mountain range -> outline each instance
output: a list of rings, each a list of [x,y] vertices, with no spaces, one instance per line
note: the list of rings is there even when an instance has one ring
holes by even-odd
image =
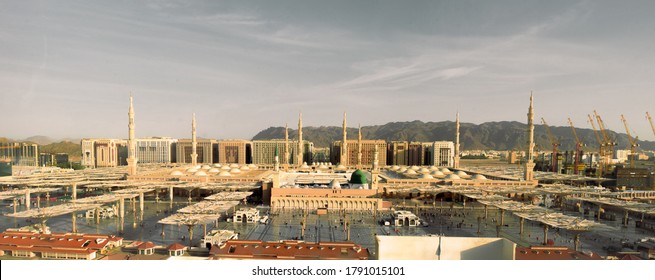
[[[527,147],[526,123],[502,121],[482,123],[478,125],[470,123],[461,123],[460,134],[460,141],[462,150],[522,150]],[[454,141],[455,135],[455,123],[451,121],[433,122],[413,121],[409,122],[393,122],[382,125],[366,126],[362,127],[362,139],[379,139],[389,141],[416,141],[420,142],[443,141]],[[304,140],[312,141],[315,147],[329,147],[331,143],[342,139],[342,128],[334,126],[303,127]],[[551,127],[550,130],[559,143],[559,150],[575,150],[575,140],[570,127]],[[576,132],[581,142],[587,146],[582,149],[595,152],[598,148],[598,142],[592,129],[576,128]],[[538,150],[553,150],[544,125],[535,125],[535,140]],[[253,140],[284,139],[284,127],[270,127],[254,135]],[[627,134],[607,131],[611,138],[615,139],[617,149],[628,149],[629,142]],[[639,150],[655,150],[655,142],[637,140],[640,145]],[[347,128],[348,139],[357,139],[357,128]],[[289,129],[289,138],[294,139],[297,135],[297,130]]]
[[[461,150],[523,150],[527,147],[526,124],[518,122],[500,121],[502,122],[490,122],[479,124],[461,123],[460,134]],[[382,125],[362,126],[362,139],[378,139],[388,141],[414,141],[421,142],[444,141],[454,141],[455,135],[455,123],[451,121],[433,122],[413,121],[409,122],[392,122]],[[40,152],[49,153],[68,153],[73,158],[78,158],[81,154],[80,140],[53,140],[45,136],[34,136],[26,139],[16,141],[32,142],[40,145]],[[322,126],[318,127],[303,127],[304,140],[312,141],[315,147],[329,147],[331,143],[342,139],[342,128],[335,126]],[[559,150],[575,150],[575,140],[570,127],[551,126],[550,130],[559,143]],[[592,129],[576,128],[576,132],[584,146],[583,151],[598,151],[598,142]],[[535,142],[538,150],[545,151],[553,150],[544,125],[535,125]],[[270,127],[257,133],[251,140],[284,139],[284,127]],[[629,143],[627,134],[607,131],[611,138],[615,140],[617,149],[628,149]],[[655,150],[655,141],[646,141],[636,140],[639,145],[638,150]],[[357,128],[347,128],[348,139],[357,140]],[[289,138],[294,140],[297,136],[297,130],[289,129]],[[0,142],[11,142],[14,140],[0,137]]]

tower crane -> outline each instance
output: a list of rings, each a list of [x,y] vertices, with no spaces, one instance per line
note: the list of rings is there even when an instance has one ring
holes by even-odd
[[[599,145],[599,167],[598,176],[600,177],[602,173],[603,169],[604,161],[604,144],[597,130],[592,117],[589,113],[588,115],[589,123],[590,123],[594,132],[594,133]]]
[[[647,112],[646,111],[646,115],[648,119],[654,135],[655,135],[655,125],[654,125],[651,117],[649,113]]]
[[[568,121],[568,122],[572,130],[572,132],[576,142],[575,146],[574,165],[574,174],[578,174],[578,166],[581,159],[582,158],[581,153],[581,149],[583,145],[583,144],[580,140],[577,134],[574,126],[569,116]]]
[[[550,129],[547,123],[544,118],[541,118],[542,122],[542,123],[545,127],[550,141],[553,147],[552,160],[552,171],[553,173],[557,173],[558,168],[557,163],[557,148],[559,144],[557,140],[552,134]]]
[[[633,139],[630,133],[628,126],[627,121],[623,115],[621,115],[621,119],[625,127],[629,142],[630,142],[630,151],[631,149],[630,158],[630,167],[634,169],[634,163],[635,151],[639,144],[637,143],[635,139]]]
[[[614,147],[616,143],[610,136],[608,132],[600,115],[594,110],[594,113],[598,123],[600,132],[606,145],[606,149],[608,158],[608,162],[614,155]]]

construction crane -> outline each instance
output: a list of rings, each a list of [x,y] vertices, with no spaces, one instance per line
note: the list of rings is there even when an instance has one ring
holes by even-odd
[[[654,125],[651,117],[649,113],[647,112],[646,111],[646,115],[648,119],[654,135],[655,135],[655,125]]]
[[[574,126],[569,116],[568,121],[568,122],[572,130],[572,132],[576,142],[575,146],[574,165],[574,174],[578,174],[578,166],[582,157],[581,153],[581,149],[583,145],[583,144],[580,140],[577,134]]]
[[[552,134],[550,129],[547,123],[544,118],[541,118],[542,122],[542,123],[545,127],[548,136],[551,143],[553,147],[552,160],[552,171],[553,173],[557,173],[558,168],[557,163],[557,148],[559,144],[557,140]]]
[[[631,152],[629,157],[630,163],[630,167],[633,168],[635,167],[634,164],[635,151],[639,144],[637,143],[635,139],[633,139],[630,133],[627,121],[623,115],[621,115],[621,119],[625,127],[629,142],[630,142],[630,148]]]
[[[614,147],[616,143],[610,136],[608,130],[607,130],[603,121],[599,114],[594,110],[594,113],[598,123],[600,132],[602,136],[606,146],[607,156],[609,156],[608,161],[614,156]]]
[[[599,165],[598,176],[600,177],[602,173],[603,169],[603,164],[604,164],[603,160],[604,156],[604,144],[597,130],[592,117],[589,113],[588,115],[589,123],[590,123],[594,132],[596,138],[599,144],[599,156],[600,160],[599,161]]]

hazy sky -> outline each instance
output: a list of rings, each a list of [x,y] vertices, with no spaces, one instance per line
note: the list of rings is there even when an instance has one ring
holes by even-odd
[[[619,114],[624,114],[633,132],[643,140],[655,140],[644,112],[655,113],[655,1],[306,1],[0,1],[0,136],[19,138],[40,135],[55,137],[127,137],[127,114],[130,91],[135,101],[137,137],[156,136],[189,137],[192,111],[197,115],[199,136],[217,138],[251,138],[256,132],[271,126],[297,125],[297,112],[302,111],[305,126],[339,126],[346,110],[350,126],[382,124],[392,121],[451,121],[459,110],[463,122],[479,123],[504,120],[526,121],[529,92],[534,90],[536,119],[545,118],[551,126],[564,126],[569,115],[576,126],[590,128],[586,116],[596,108],[610,129],[625,133]]]

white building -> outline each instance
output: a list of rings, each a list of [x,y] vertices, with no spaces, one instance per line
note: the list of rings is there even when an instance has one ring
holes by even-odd
[[[453,167],[454,155],[454,143],[450,141],[435,141],[432,146],[433,164],[434,166],[438,166]]]
[[[220,245],[227,241],[227,240],[238,239],[238,234],[233,231],[227,230],[212,230],[206,234],[203,239],[201,245],[205,248],[210,249],[214,246]]]
[[[127,141],[119,139],[81,139],[82,153],[82,165],[88,168],[103,167],[115,167],[121,165],[126,164],[127,152]],[[124,152],[118,151],[122,149]]]
[[[439,236],[389,236],[377,235],[376,237],[378,260],[514,260],[515,256],[516,244],[504,238],[451,237]]]
[[[393,213],[394,223],[395,226],[418,226],[420,223],[420,218],[419,218],[414,214],[409,211],[406,211],[402,210],[400,211],[396,211]]]
[[[253,208],[243,208],[245,209],[241,209],[237,210],[233,217],[233,222],[236,223],[256,223],[260,221],[261,217],[259,216],[259,212],[257,209]]]
[[[630,150],[616,150],[615,154],[616,160],[615,162],[618,163],[623,163],[627,161],[631,152]]]
[[[154,138],[138,139],[136,141],[136,156],[139,163],[169,163],[173,162],[174,145],[178,140],[165,137],[152,137]]]

